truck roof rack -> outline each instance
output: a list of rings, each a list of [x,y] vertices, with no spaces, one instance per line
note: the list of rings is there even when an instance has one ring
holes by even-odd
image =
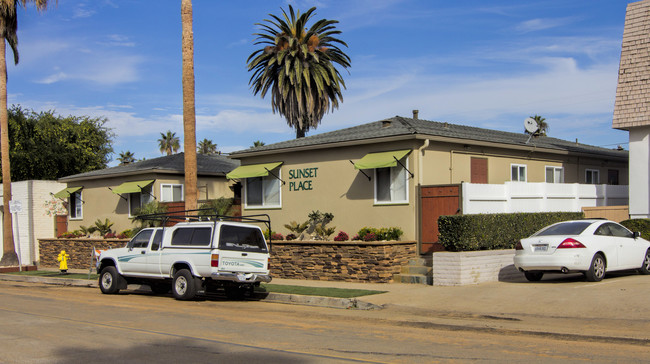
[[[272,231],[270,218],[268,214],[264,214],[237,216],[223,215],[217,214],[216,209],[207,208],[202,209],[186,210],[140,215],[135,216],[135,220],[155,222],[160,222],[161,226],[170,226],[180,222],[198,222],[200,221],[216,223],[222,221],[252,223],[263,223],[267,227],[269,232]]]

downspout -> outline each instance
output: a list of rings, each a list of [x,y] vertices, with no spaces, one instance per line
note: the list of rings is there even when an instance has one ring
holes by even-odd
[[[421,187],[423,183],[423,158],[425,150],[430,144],[430,139],[425,139],[423,144],[418,150],[418,182],[417,191],[416,216],[417,216],[416,221],[416,241],[418,242],[417,253],[419,254],[421,251],[421,236],[422,224],[421,191]],[[418,115],[414,111],[414,116]]]

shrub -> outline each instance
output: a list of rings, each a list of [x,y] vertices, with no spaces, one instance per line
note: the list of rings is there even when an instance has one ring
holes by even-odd
[[[357,241],[361,240],[360,236],[358,234],[354,236],[352,236],[354,237],[350,240]]]
[[[555,212],[551,213],[521,213],[441,216],[438,220],[439,234],[439,242],[449,251],[469,251],[484,250],[513,249],[517,242],[521,239],[529,236],[545,226],[558,222],[583,218],[585,214],[576,212]]]
[[[76,238],[85,236],[86,235],[82,232],[77,230],[69,232],[64,232],[57,235],[57,238],[62,239],[72,238]]]
[[[116,238],[117,236],[116,234],[112,232],[109,232],[104,235],[104,238]]]
[[[349,238],[348,234],[342,231],[340,231],[336,237],[335,236],[334,241],[347,241]]]
[[[279,241],[284,240],[284,238],[282,234],[278,233],[274,233],[272,234],[271,235],[271,240],[274,240]]]
[[[120,233],[115,236],[119,239],[126,239],[131,237],[129,236],[124,233]]]
[[[291,233],[287,235],[285,239],[288,241],[294,240],[298,237],[295,234]]]
[[[370,227],[363,227],[358,233],[357,238],[352,240],[376,241],[374,240],[381,241],[399,240],[403,232],[400,228],[396,227],[384,228],[379,229]],[[366,236],[369,234],[373,234],[373,240],[366,240]]]
[[[363,241],[376,241],[377,239],[377,235],[375,233],[371,232],[368,233],[363,236]]]
[[[140,217],[144,215],[158,214],[167,212],[167,206],[157,201],[153,201],[146,204],[140,208],[135,210],[135,217],[133,221],[139,221],[141,225],[139,229],[151,227],[161,226],[162,222],[158,220],[147,220]]]
[[[641,237],[647,240],[650,240],[650,219],[632,219],[626,220],[621,222],[621,224],[633,232],[641,232]]]
[[[114,223],[112,222],[107,218],[103,222],[99,219],[96,220],[95,225],[95,231],[99,231],[100,235],[104,236],[109,233],[112,233],[111,227],[112,227]]]
[[[199,206],[200,211],[199,212],[199,216],[214,215],[219,215],[226,216],[233,215],[235,211],[233,210],[234,199],[230,198],[220,197],[220,198],[207,201]]]

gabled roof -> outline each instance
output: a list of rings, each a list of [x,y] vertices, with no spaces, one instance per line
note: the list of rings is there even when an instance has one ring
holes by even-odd
[[[408,118],[397,116],[387,119],[329,132],[306,137],[238,151],[231,153],[231,157],[236,158],[309,147],[325,148],[348,143],[360,144],[380,142],[384,139],[422,139],[429,138],[468,144],[472,142],[495,144],[503,148],[529,149],[543,149],[550,152],[598,155],[604,157],[628,159],[628,151],[609,149],[548,137],[534,137],[529,139],[529,135],[523,133],[514,133],[448,123]]]
[[[64,177],[59,179],[59,182],[68,182],[76,180],[83,180],[135,175],[150,173],[184,174],[184,153],[173,154],[173,155],[156,158],[89,172]],[[224,176],[233,169],[239,166],[240,162],[221,155],[213,155],[197,154],[197,172],[199,176]]]

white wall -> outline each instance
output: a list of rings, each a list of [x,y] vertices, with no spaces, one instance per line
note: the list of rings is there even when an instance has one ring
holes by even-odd
[[[630,218],[650,218],[650,125],[643,127],[638,127],[630,128],[629,133],[629,172],[630,196],[634,197],[630,199],[629,210]]]
[[[14,244],[20,243],[20,258],[22,264],[27,265],[39,260],[38,243],[38,238],[50,238],[54,237],[55,231],[55,218],[46,214],[45,211],[44,203],[52,198],[51,193],[55,193],[65,188],[66,184],[61,183],[54,181],[41,181],[32,180],[28,181],[12,182],[12,199],[21,201],[22,207],[22,212],[16,214],[13,220],[14,236]],[[0,224],[0,238],[2,235],[2,224]],[[0,193],[2,193],[2,187],[0,184]],[[0,258],[2,255],[2,249],[0,249]],[[2,216],[2,209],[0,209],[0,216]],[[16,245],[16,251],[18,254],[18,248]]]
[[[583,207],[628,205],[628,186],[622,185],[553,184],[547,183],[507,182],[503,184],[480,184],[462,183],[462,214],[497,213],[534,212],[553,212],[557,211],[570,212],[580,212]]]

